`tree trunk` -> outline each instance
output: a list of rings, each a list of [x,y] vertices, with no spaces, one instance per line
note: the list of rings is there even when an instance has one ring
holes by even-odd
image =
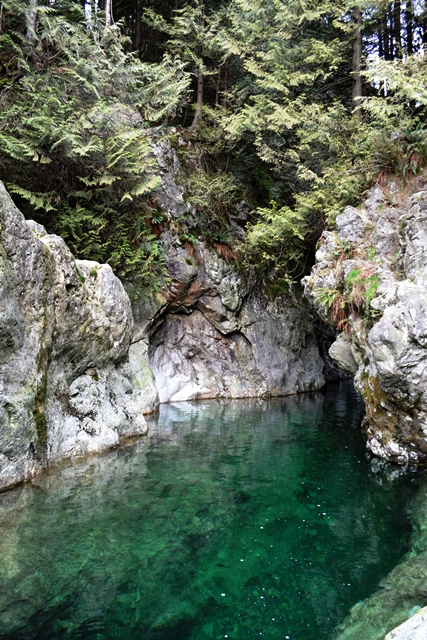
[[[199,67],[198,72],[197,91],[196,108],[195,115],[192,123],[188,132],[192,133],[199,125],[202,119],[203,99],[204,75]]]
[[[362,14],[359,7],[355,7],[353,13],[353,19],[355,23],[355,34],[353,48],[353,88],[352,92],[353,110],[355,117],[360,121],[362,118],[362,109],[361,105],[362,91],[361,66],[362,50]]]
[[[222,67],[221,63],[218,67],[218,71],[217,78],[215,96],[215,107],[219,107],[219,98],[221,79],[221,65]]]
[[[392,30],[389,21],[390,16],[388,10],[384,16],[383,29],[383,36],[384,56],[385,60],[393,60],[392,45],[390,35]]]
[[[396,59],[401,59],[402,57],[401,27],[401,4],[400,0],[395,0],[393,7],[393,20],[394,34],[395,56]]]
[[[414,50],[413,47],[413,11],[412,0],[406,0],[405,13],[406,35],[406,50],[408,55],[412,55]]]
[[[142,0],[138,0],[136,8],[135,28],[134,35],[133,46],[134,50],[141,54],[142,46]]]
[[[204,76],[201,65],[199,66],[197,72],[198,79],[197,80],[197,88],[196,109],[194,118],[189,130],[191,134],[199,125],[202,119],[203,111],[203,100],[204,80]],[[204,8],[203,6],[204,2],[202,0],[201,4],[202,14],[200,20],[200,28],[203,35],[205,24]],[[201,48],[200,56],[202,61],[203,61],[204,48],[202,43]]]
[[[112,0],[105,0],[105,27],[109,27],[112,22],[113,18],[112,13]]]
[[[225,69],[224,80],[223,89],[222,106],[225,111],[227,107],[228,82],[228,69],[229,63],[228,65],[229,58],[227,57],[225,61]]]
[[[382,21],[379,21],[378,28],[378,54],[380,58],[383,58],[384,54],[384,48],[383,37],[384,39],[383,30],[383,25]]]
[[[37,19],[37,0],[29,0],[28,13],[28,18],[26,34],[26,38],[29,43],[34,44]]]

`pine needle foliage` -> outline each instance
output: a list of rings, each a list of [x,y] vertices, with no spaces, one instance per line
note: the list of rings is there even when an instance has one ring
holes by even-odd
[[[231,59],[239,58],[242,70],[241,81],[234,86],[228,100],[229,108],[218,116],[218,128],[223,131],[230,147],[253,147],[258,158],[257,171],[262,171],[267,203],[255,202],[257,223],[249,225],[245,250],[246,261],[264,268],[267,276],[277,282],[300,278],[309,267],[315,243],[325,225],[324,202],[316,202],[309,196],[322,185],[324,173],[336,152],[333,148],[332,138],[342,119],[351,119],[349,105],[350,69],[346,64],[353,34],[346,18],[348,10],[347,3],[311,0],[232,0],[227,9],[227,18],[217,29],[216,40]],[[341,77],[346,81],[336,90],[327,88]]]
[[[162,248],[154,232],[152,195],[160,183],[151,143],[152,127],[179,109],[188,83],[180,63],[167,58],[159,65],[145,64],[124,50],[124,40],[118,27],[94,29],[87,23],[78,7],[73,5],[73,21],[49,7],[39,7],[38,27],[31,47],[24,36],[23,27],[0,34],[0,59],[6,71],[0,83],[0,177],[16,197],[25,213],[43,223],[49,231],[60,233],[77,257],[107,261],[120,277],[138,281],[142,287],[153,289],[161,285],[165,272]],[[13,1],[4,3],[16,23],[24,25],[24,6]]]
[[[268,273],[271,280],[280,282],[284,285],[302,276],[304,271],[303,266],[306,253],[306,238],[308,231],[304,218],[299,212],[287,207],[279,208],[273,200],[270,208],[262,208],[258,209],[259,220],[255,224],[249,227],[247,237],[247,259],[250,265],[263,265],[264,269]]]
[[[258,221],[248,229],[247,255],[250,262],[268,266],[272,279],[289,278],[310,263],[314,244],[326,225],[333,225],[337,214],[347,205],[358,205],[365,191],[384,175],[398,175],[402,180],[420,172],[427,162],[426,111],[426,56],[419,54],[392,61],[369,61],[364,75],[369,97],[363,100],[364,122],[352,116],[350,54],[354,30],[351,20],[351,5],[345,2],[274,0],[232,0],[229,9],[229,27],[223,31],[223,48],[241,59],[245,73],[234,107],[224,114],[221,125],[231,141],[245,140],[253,144],[259,157],[268,169],[275,192],[270,208],[257,207]]]
[[[310,266],[317,238],[346,204],[358,205],[366,188],[390,173],[403,180],[421,172],[427,162],[426,55],[397,52],[394,61],[364,59],[363,122],[352,114],[352,60],[355,35],[354,4],[344,0],[183,0],[146,10],[142,25],[154,34],[156,64],[145,63],[132,53],[120,25],[107,28],[97,19],[85,17],[81,8],[68,0],[52,0],[45,6],[38,5],[38,26],[28,39],[26,5],[20,0],[3,0],[0,29],[0,175],[27,214],[64,236],[77,256],[109,261],[121,277],[138,278],[147,287],[158,287],[164,273],[164,258],[159,238],[164,221],[155,201],[159,172],[152,148],[153,137],[163,135],[171,122],[188,147],[182,178],[188,209],[179,222],[185,241],[202,236],[213,244],[231,242],[233,208],[243,203],[248,209],[247,240],[239,255],[277,283],[298,277]],[[365,33],[390,13],[391,0],[362,4]],[[412,29],[415,38],[409,49],[421,49],[421,22]],[[197,94],[196,116],[187,107]]]

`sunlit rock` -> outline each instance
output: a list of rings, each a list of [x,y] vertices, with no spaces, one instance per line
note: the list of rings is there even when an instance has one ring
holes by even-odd
[[[117,444],[122,437],[147,432],[142,410],[147,406],[139,398],[142,383],[135,380],[128,356],[133,328],[132,312],[128,296],[109,266],[87,261],[76,261],[62,239],[48,234],[41,226],[33,222],[27,223],[12,202],[4,188],[0,185],[0,431],[0,489],[31,477],[42,468],[65,457],[97,452]]]

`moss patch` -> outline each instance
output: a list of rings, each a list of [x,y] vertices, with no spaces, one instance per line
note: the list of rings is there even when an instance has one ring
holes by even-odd
[[[378,376],[370,376],[365,379],[363,396],[366,409],[366,422],[363,428],[368,437],[380,432],[382,442],[385,446],[392,439],[410,451],[416,451],[420,461],[427,461],[427,447],[423,430],[424,422],[422,413],[420,418],[414,409],[397,402],[393,402],[381,386]]]
[[[399,440],[398,434],[399,432],[399,422],[397,408],[390,405],[390,399],[382,388],[378,376],[370,376],[365,379],[363,395],[366,411],[366,421],[364,425],[364,430],[367,436],[377,433],[381,433],[381,439],[384,446],[392,439]]]

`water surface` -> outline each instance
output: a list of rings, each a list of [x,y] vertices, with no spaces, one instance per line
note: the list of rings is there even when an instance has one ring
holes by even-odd
[[[392,467],[369,464],[359,426],[364,412],[350,385],[330,385],[325,392],[267,401],[218,401],[162,406],[153,435],[101,457],[91,459],[50,472],[31,484],[0,495],[0,639],[5,640],[108,639],[169,640],[210,640],[222,638],[285,640],[330,640],[334,628],[357,601],[370,595],[405,552],[409,533],[406,507],[418,484],[415,474],[399,475]]]

